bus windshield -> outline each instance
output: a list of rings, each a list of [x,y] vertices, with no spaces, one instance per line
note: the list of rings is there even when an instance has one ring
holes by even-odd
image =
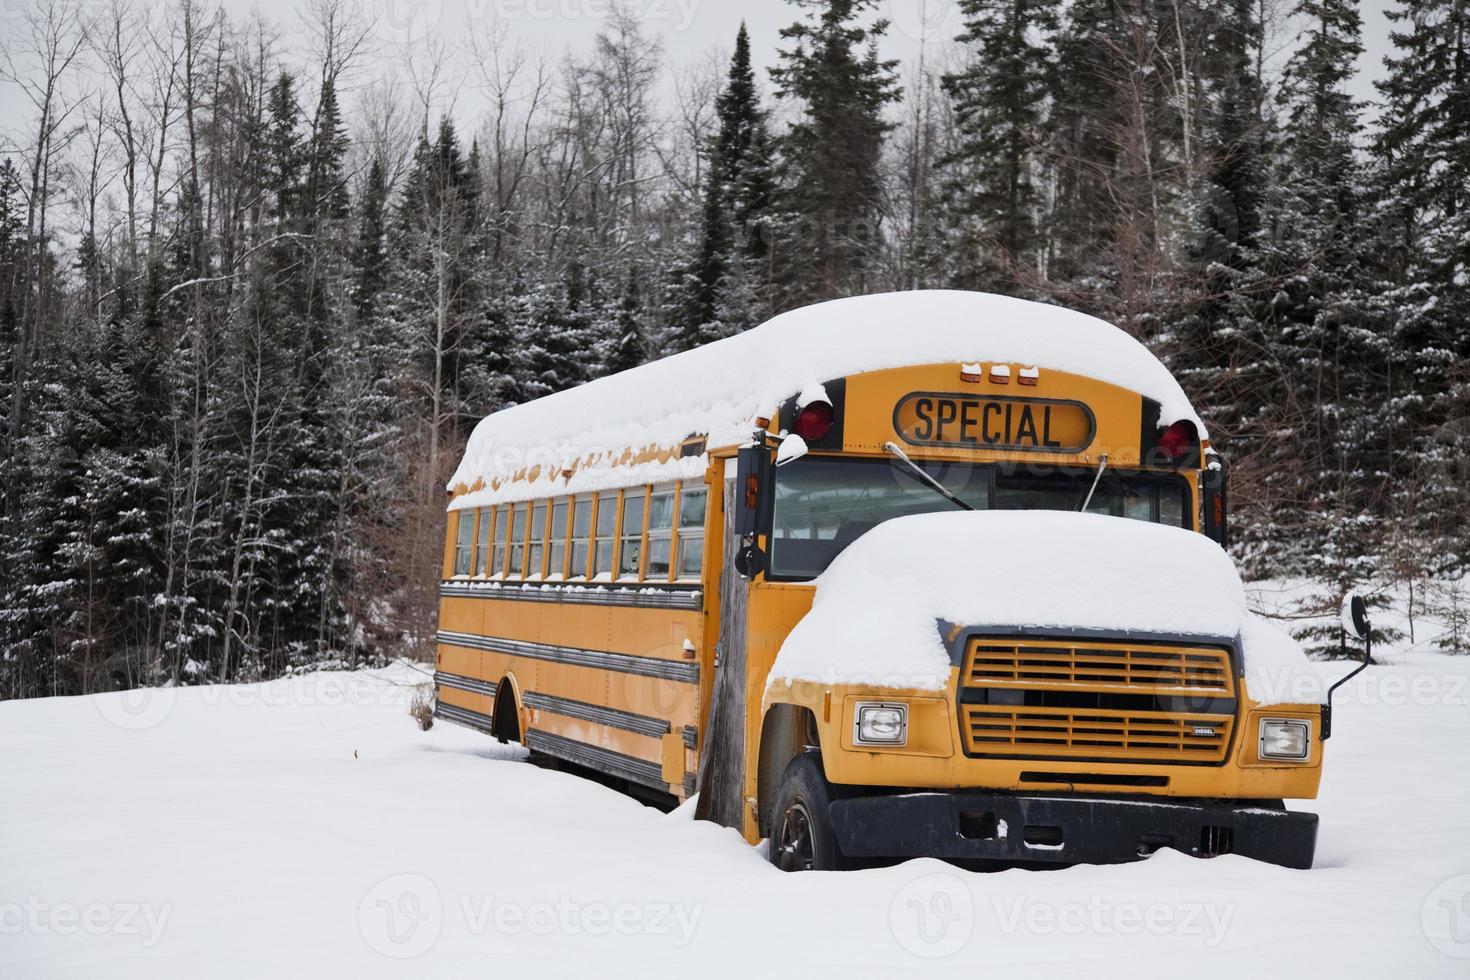
[[[789,580],[811,578],[821,573],[848,544],[879,523],[899,516],[957,509],[957,505],[915,475],[899,460],[807,456],[779,467],[776,478],[769,578]],[[1048,468],[1034,472],[992,465],[918,460],[913,461],[958,498],[977,510],[1080,510],[1096,474],[1092,470]],[[1104,472],[1087,511],[1189,528],[1186,482],[1180,477]]]

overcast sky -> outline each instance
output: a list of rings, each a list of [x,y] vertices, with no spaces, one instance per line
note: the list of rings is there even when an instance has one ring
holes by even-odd
[[[436,30],[449,38],[462,35],[472,19],[498,17],[511,26],[515,35],[537,45],[586,47],[601,27],[613,0],[352,0],[376,15],[381,34],[396,41],[421,38]],[[780,29],[795,20],[796,8],[784,0],[625,0],[647,25],[664,37],[672,61],[690,60],[714,49],[728,50],[741,21],[747,22],[756,61],[766,67],[774,60]],[[883,44],[884,55],[910,63],[917,59],[925,42],[931,52],[957,35],[961,27],[957,0],[880,0],[880,8],[893,24]],[[1353,92],[1364,101],[1375,97],[1372,81],[1382,76],[1382,59],[1389,50],[1385,0],[1368,0],[1362,6],[1365,48]],[[261,4],[284,20],[295,17],[293,0],[227,0],[245,10]]]
[[[502,22],[513,38],[556,55],[568,46],[585,50],[604,23],[612,0],[347,0],[375,22],[375,32],[382,41],[375,58],[388,59],[404,45],[437,38],[460,44],[474,23],[494,18]],[[667,58],[672,64],[689,63],[729,49],[741,19],[747,22],[757,63],[765,68],[774,60],[780,28],[794,20],[795,8],[783,0],[626,0],[651,30],[664,38]],[[880,5],[893,24],[883,44],[884,54],[912,67],[926,43],[931,56],[959,31],[956,0],[881,0]],[[1369,0],[1363,7],[1365,51],[1352,89],[1363,101],[1375,98],[1372,81],[1382,76],[1382,60],[1388,49],[1388,25],[1383,13],[1387,0]],[[256,10],[284,29],[289,48],[293,31],[299,28],[303,0],[224,0],[225,8],[242,21]],[[12,134],[27,130],[31,110],[0,84],[0,130]],[[0,44],[7,44],[20,23],[18,16],[32,0],[0,0]],[[456,113],[466,125],[475,122],[475,98],[466,86],[457,99]],[[360,79],[393,70],[391,64],[365,65]],[[79,0],[102,8],[108,0]],[[162,3],[153,2],[155,11],[165,9]]]

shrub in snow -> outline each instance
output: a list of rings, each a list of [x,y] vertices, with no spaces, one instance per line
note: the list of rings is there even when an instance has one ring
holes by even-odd
[[[435,698],[433,684],[425,684],[416,685],[409,701],[408,710],[423,732],[432,729],[434,721]]]
[[[1441,620],[1443,629],[1435,643],[1438,648],[1452,654],[1470,653],[1470,578],[1453,578],[1434,583],[1429,593],[1429,612]]]

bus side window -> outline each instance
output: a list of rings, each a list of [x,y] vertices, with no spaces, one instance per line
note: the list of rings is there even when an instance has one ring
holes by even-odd
[[[580,495],[573,500],[571,560],[568,578],[583,578],[587,576],[591,545],[593,508],[593,497],[589,495]]]
[[[488,564],[490,552],[489,544],[490,540],[494,513],[492,508],[486,508],[478,511],[478,526],[477,543],[472,563],[476,574],[483,574],[483,567]]]
[[[527,513],[528,503],[512,504],[512,529],[509,553],[510,565],[507,573],[508,577],[522,577],[524,573],[525,542],[527,522]]]
[[[507,545],[510,532],[509,505],[502,505],[496,509],[495,534],[495,541],[492,553],[489,570],[491,576],[504,574]]]
[[[550,542],[548,548],[548,561],[547,578],[562,579],[566,578],[567,528],[568,509],[570,501],[566,498],[560,498],[551,503]]]
[[[457,515],[457,527],[453,574],[457,576],[468,574],[472,565],[472,552],[475,526],[474,519],[476,513],[472,510],[458,510]]]
[[[641,488],[624,490],[622,507],[621,540],[619,555],[618,578],[639,578],[641,566],[645,513],[645,489]]]
[[[618,508],[618,493],[614,491],[600,493],[597,498],[595,556],[593,576],[611,578],[615,551]]]
[[[682,488],[679,504],[679,513],[677,579],[699,579],[702,568],[707,488],[701,484],[685,483]]]
[[[532,501],[531,506],[531,515],[528,556],[527,577],[541,578],[544,570],[543,561],[545,549],[548,501]]]
[[[669,484],[653,488],[648,509],[648,554],[646,578],[651,581],[667,581],[670,577],[672,555],[675,495],[675,485]]]

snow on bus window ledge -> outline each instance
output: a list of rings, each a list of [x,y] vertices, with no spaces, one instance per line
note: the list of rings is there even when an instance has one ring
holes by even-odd
[[[669,586],[696,587],[700,584],[699,579],[688,579],[669,581],[662,579],[611,579],[603,578],[589,582],[581,578],[542,581],[534,578],[502,580],[478,577],[452,576],[445,580],[476,591],[523,591],[613,593],[663,593]]]
[[[692,456],[620,466],[600,463],[579,467],[569,478],[561,476],[559,469],[544,469],[545,475],[532,480],[521,480],[472,491],[456,497],[448,506],[451,511],[488,507],[493,505],[675,481],[702,479],[709,464],[706,453]]]
[[[868,684],[924,691],[942,690],[951,672],[949,654],[936,624],[940,621],[1003,630],[1026,627],[1118,632],[1118,636],[1162,634],[1223,642],[1242,641],[1247,692],[1263,705],[1275,693],[1314,690],[1311,664],[1295,640],[1252,613],[1233,561],[1213,541],[1193,531],[1108,516],[1048,511],[935,512],[886,521],[856,539],[815,582],[813,608],[787,635],[768,676],[767,689],[781,683]]]
[[[1183,419],[1193,422],[1205,438],[1205,428],[1174,377],[1147,348],[1118,328],[1087,314],[1055,306],[979,292],[927,290],[843,298],[784,313],[741,334],[495,413],[478,423],[447,489],[493,484],[536,466],[548,476],[529,484],[517,483],[456,498],[455,508],[680,478],[674,470],[641,472],[634,481],[624,468],[604,467],[602,477],[580,470],[569,481],[559,481],[561,471],[590,456],[646,447],[676,448],[687,436],[704,435],[711,448],[743,442],[755,417],[771,413],[785,399],[831,379],[870,371],[924,364],[996,361],[1075,373],[1136,391],[1161,403],[1160,425]]]

